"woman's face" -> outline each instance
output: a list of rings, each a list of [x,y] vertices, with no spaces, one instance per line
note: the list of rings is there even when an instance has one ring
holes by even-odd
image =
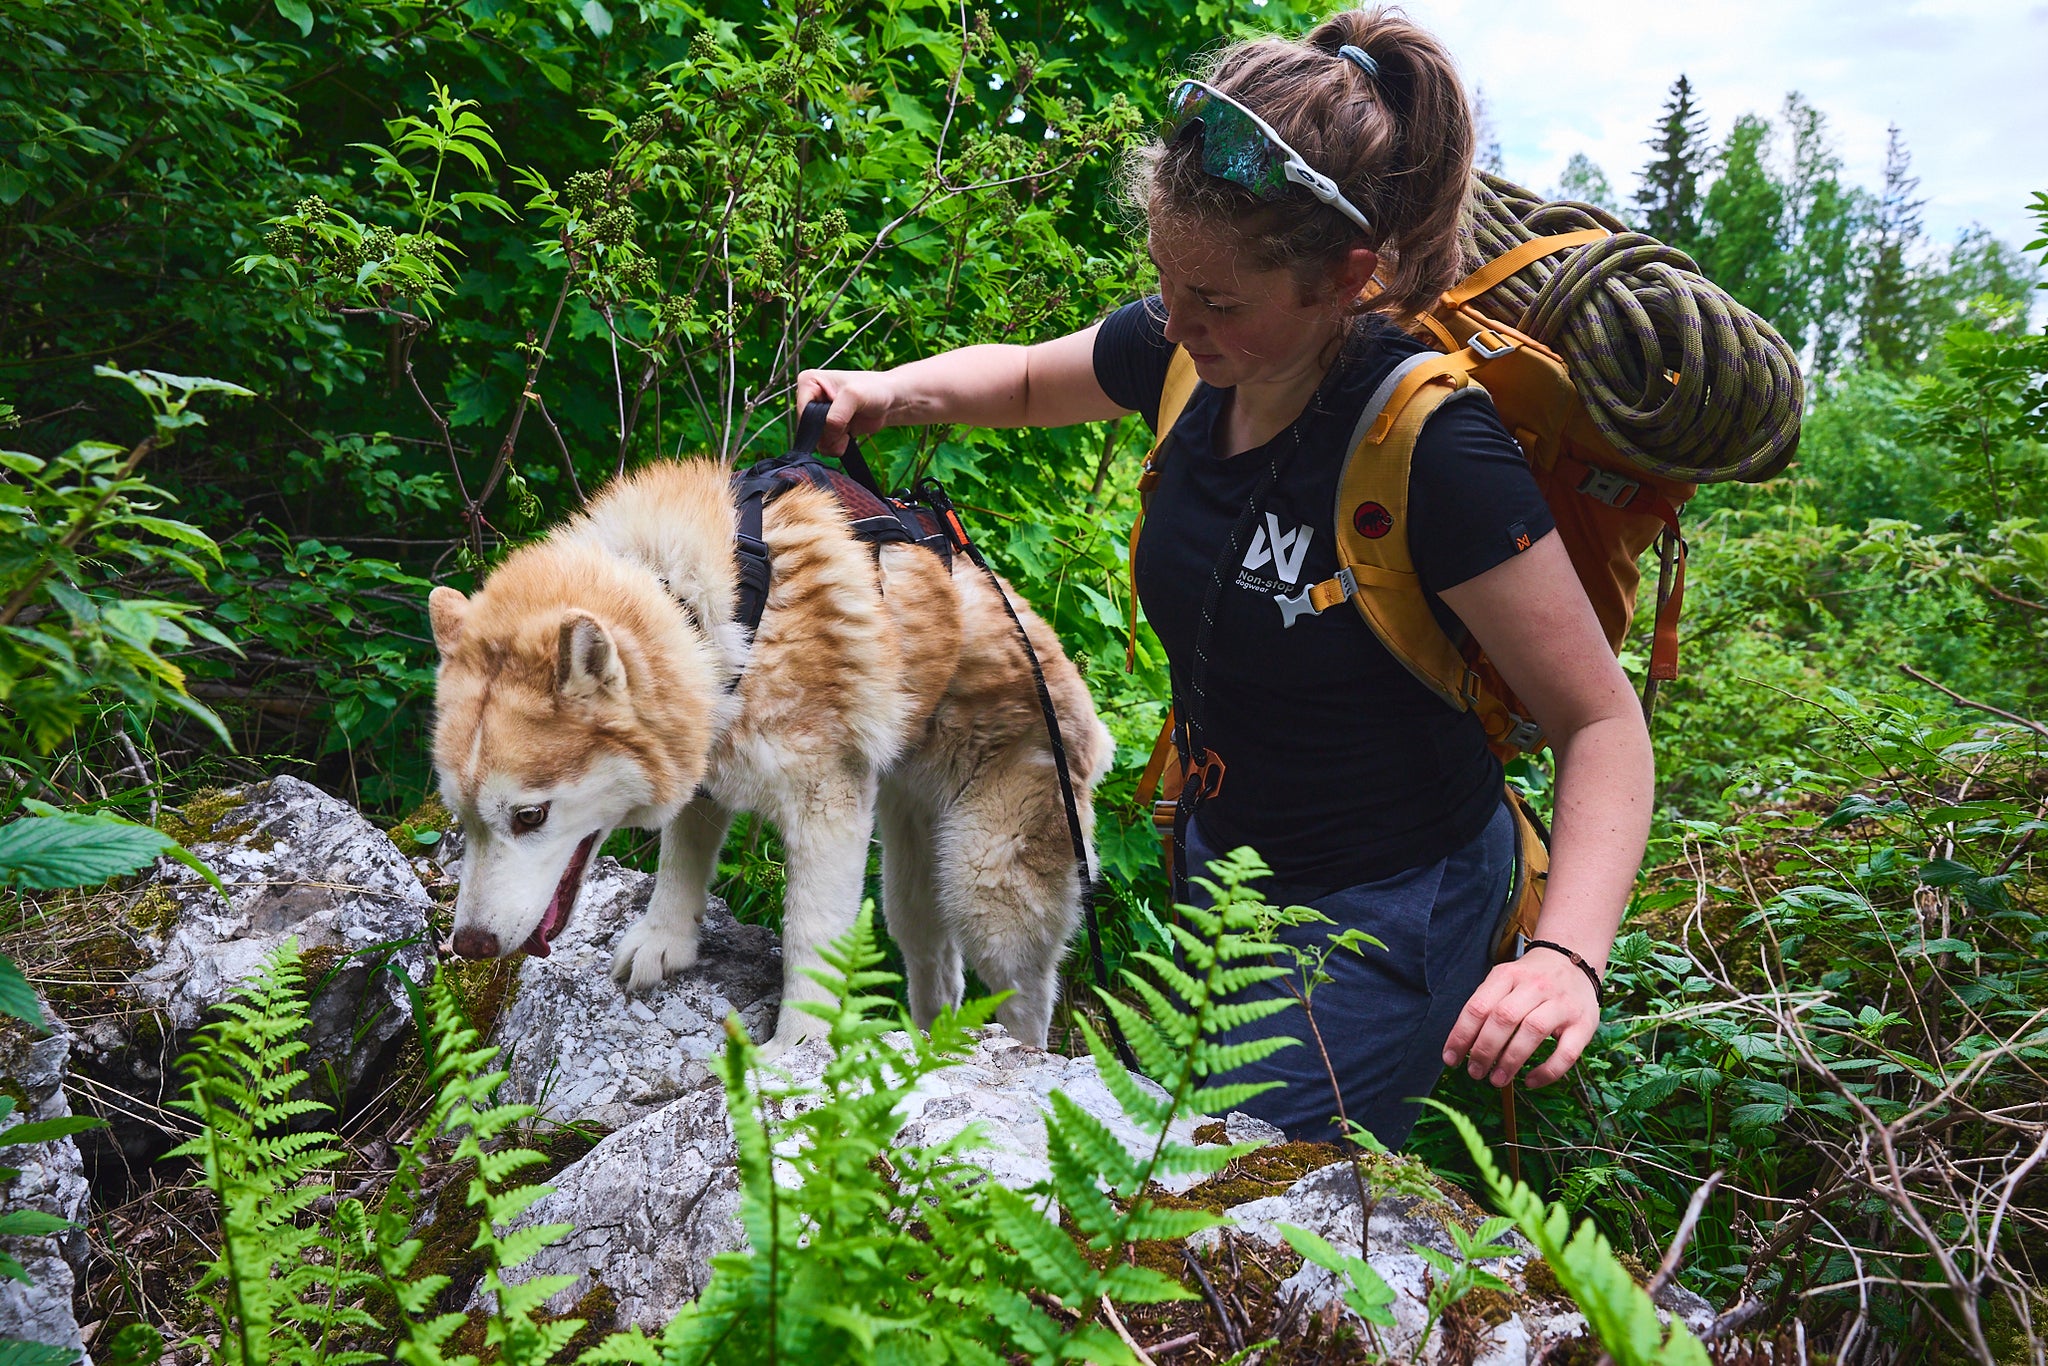
[[[1350,304],[1373,270],[1373,253],[1361,249],[1321,286],[1306,286],[1290,268],[1254,269],[1227,233],[1198,228],[1151,234],[1150,246],[1167,315],[1165,337],[1188,351],[1201,380],[1218,389],[1249,383],[1284,383],[1326,370],[1332,342],[1341,336],[1350,315]],[[1354,285],[1347,280],[1362,265],[1363,275]]]

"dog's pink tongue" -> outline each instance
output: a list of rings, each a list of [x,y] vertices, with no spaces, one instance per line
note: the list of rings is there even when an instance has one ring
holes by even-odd
[[[551,955],[551,941],[565,922],[579,890],[588,859],[597,836],[594,832],[579,844],[545,912],[542,920],[522,947],[522,951],[532,956],[544,958]]]
[[[542,921],[522,947],[525,953],[532,956],[544,958],[551,955],[550,939],[559,928],[560,918],[559,908],[560,896],[558,891],[556,898],[552,900]]]

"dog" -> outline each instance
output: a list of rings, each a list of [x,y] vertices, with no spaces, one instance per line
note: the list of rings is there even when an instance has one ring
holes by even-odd
[[[1065,948],[1078,923],[1084,890],[1031,668],[989,574],[914,544],[858,541],[837,498],[808,484],[786,489],[763,512],[773,577],[753,636],[737,623],[736,510],[729,468],[712,459],[656,463],[615,481],[583,514],[505,558],[473,597],[437,586],[427,600],[438,663],[433,750],[442,792],[466,837],[452,942],[465,958],[542,954],[571,915],[589,859],[616,827],[660,830],[659,866],[647,911],[618,941],[611,974],[627,992],[642,992],[696,961],[699,920],[732,817],[750,811],[775,824],[786,852],[783,1007],[767,1050],[775,1056],[823,1026],[794,1005],[828,996],[812,978],[822,947],[851,928],[861,899],[869,842],[880,826],[884,922],[904,957],[911,1015],[921,1029],[963,996],[965,962],[991,990],[1009,992],[996,1017],[1016,1039],[1044,1047]],[[1093,876],[1092,787],[1109,764],[1113,745],[1078,672],[1044,622],[1004,584],[1043,670],[1066,747]]]

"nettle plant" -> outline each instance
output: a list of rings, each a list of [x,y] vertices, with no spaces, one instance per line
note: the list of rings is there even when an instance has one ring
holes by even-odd
[[[768,15],[752,34],[716,20],[693,37],[687,59],[658,73],[632,111],[586,110],[604,129],[607,158],[555,181],[535,168],[511,170],[536,266],[560,276],[554,302],[505,355],[459,359],[448,412],[427,393],[413,365],[415,349],[459,287],[458,229],[468,215],[515,216],[494,186],[505,155],[474,104],[436,82],[425,111],[389,120],[384,144],[362,144],[373,186],[347,205],[312,196],[266,226],[265,251],[242,258],[242,270],[276,272],[310,305],[387,328],[390,382],[416,394],[446,452],[475,558],[503,533],[530,529],[542,510],[531,486],[551,483],[578,502],[590,481],[653,454],[703,451],[740,460],[786,420],[797,371],[980,340],[1030,339],[1086,321],[1131,291],[1131,259],[1084,259],[1059,231],[1075,170],[1114,151],[1139,120],[1121,97],[1097,113],[1036,89],[1059,68],[1025,47],[1012,51],[987,18],[910,0],[848,32],[808,5]],[[545,364],[565,335],[602,338],[611,355],[613,447],[572,451],[550,409]],[[503,414],[503,438],[481,478],[464,467],[449,422]],[[926,433],[895,473],[948,472],[945,433]],[[541,454],[523,453],[519,443],[530,412],[549,430]],[[1029,111],[1043,135],[1029,141],[1010,131]],[[508,493],[501,528],[485,514],[501,487]]]
[[[237,648],[193,602],[165,594],[180,590],[204,594],[223,557],[213,538],[187,522],[163,515],[175,499],[143,472],[149,457],[206,420],[193,402],[202,395],[250,396],[248,390],[227,382],[149,370],[130,372],[99,366],[100,376],[128,385],[149,407],[151,431],[129,448],[96,439],[81,441],[51,458],[0,448],[0,769],[21,780],[14,790],[75,797],[51,781],[61,763],[48,759],[98,713],[108,715],[111,725],[93,728],[88,742],[111,741],[121,747],[116,766],[142,768],[134,736],[148,744],[148,719],[160,707],[187,714],[226,742],[220,719],[187,691],[186,673],[174,657],[202,641],[232,653]]]

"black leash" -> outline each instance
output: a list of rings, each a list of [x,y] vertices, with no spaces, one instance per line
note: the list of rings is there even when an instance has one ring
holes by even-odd
[[[1059,719],[1040,662],[1022,622],[1000,580],[966,532],[944,487],[928,477],[913,489],[915,500],[939,513],[952,531],[957,548],[981,569],[1010,620],[1031,671],[1054,761],[1082,892],[1089,955],[1098,987],[1107,994],[1110,986],[1100,930],[1099,899],[1105,890],[1091,866]],[[1127,1070],[1141,1071],[1113,1013],[1104,1012],[1113,1050]]]
[[[1110,985],[1100,930],[1099,901],[1105,891],[1091,865],[1063,733],[1040,660],[1001,581],[967,533],[945,488],[930,477],[895,498],[885,494],[851,436],[838,460],[840,470],[884,506],[885,514],[856,525],[870,539],[914,541],[943,555],[964,554],[984,573],[1011,623],[1031,671],[1054,763],[1082,892],[1089,955],[1097,985],[1106,993]],[[787,484],[786,472],[807,463],[816,464],[830,402],[819,400],[805,405],[788,455],[758,463],[734,478],[740,513],[735,553],[740,576],[740,619],[751,634],[758,627],[771,579],[769,555],[762,537],[762,507]],[[1104,1015],[1113,1049],[1127,1070],[1141,1070],[1113,1014]],[[936,527],[927,527],[918,513],[929,513]]]

